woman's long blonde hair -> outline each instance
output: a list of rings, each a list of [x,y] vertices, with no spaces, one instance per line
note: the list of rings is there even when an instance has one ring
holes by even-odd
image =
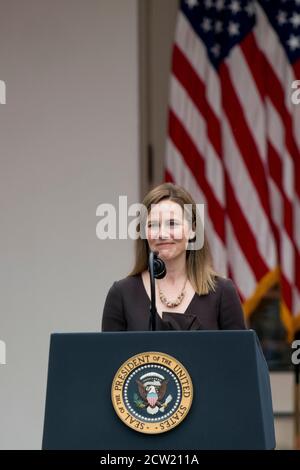
[[[216,276],[217,275],[212,266],[212,258],[208,242],[204,233],[204,243],[202,249],[191,250],[187,250],[186,254],[187,272],[188,278],[197,294],[202,295],[215,290]],[[204,229],[195,225],[196,217],[196,204],[192,197],[183,187],[170,183],[163,183],[150,191],[145,197],[142,203],[149,214],[152,204],[156,204],[163,200],[169,200],[178,204],[184,209],[184,205],[189,204],[192,209],[192,216],[193,226],[197,236],[200,235],[199,231]],[[146,238],[138,237],[136,241],[135,252],[135,264],[133,270],[129,273],[129,277],[139,274],[148,269],[149,244]],[[146,229],[140,225],[146,224],[144,218],[142,218],[138,228],[141,231]]]

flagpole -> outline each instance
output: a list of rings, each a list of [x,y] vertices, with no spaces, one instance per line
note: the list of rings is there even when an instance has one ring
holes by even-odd
[[[294,369],[295,378],[294,391],[294,447],[296,450],[300,450],[300,385],[299,381],[300,375],[300,368],[299,364],[295,364]]]

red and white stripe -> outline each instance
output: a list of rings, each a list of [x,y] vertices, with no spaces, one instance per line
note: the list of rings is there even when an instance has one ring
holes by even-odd
[[[216,269],[233,278],[244,302],[254,296],[258,285],[265,276],[280,266],[282,299],[291,315],[297,316],[300,312],[300,107],[293,105],[290,98],[292,81],[296,79],[296,70],[288,62],[284,50],[261,8],[257,5],[257,24],[254,30],[236,47],[221,65],[218,74],[208,59],[205,46],[183,14],[179,11],[173,53],[169,117],[169,132],[166,157],[166,178],[187,188],[198,203],[202,202],[206,204],[205,228],[211,245]]]

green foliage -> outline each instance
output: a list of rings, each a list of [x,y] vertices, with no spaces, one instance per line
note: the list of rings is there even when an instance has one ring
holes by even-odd
[[[146,406],[145,404],[135,392],[134,397],[134,401],[135,405],[139,408],[145,408]]]

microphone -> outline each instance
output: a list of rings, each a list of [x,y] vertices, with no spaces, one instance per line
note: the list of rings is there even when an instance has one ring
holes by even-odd
[[[161,279],[165,277],[166,273],[166,269],[164,261],[160,258],[158,256],[159,252],[156,252],[155,250],[154,255],[153,261],[154,265],[154,277],[157,279]]]
[[[150,276],[151,293],[150,314],[150,330],[155,332],[156,328],[156,316],[157,312],[156,308],[155,287],[155,279],[162,279],[166,274],[166,269],[164,261],[158,257],[158,252],[154,251],[154,252],[150,251],[148,265]]]

